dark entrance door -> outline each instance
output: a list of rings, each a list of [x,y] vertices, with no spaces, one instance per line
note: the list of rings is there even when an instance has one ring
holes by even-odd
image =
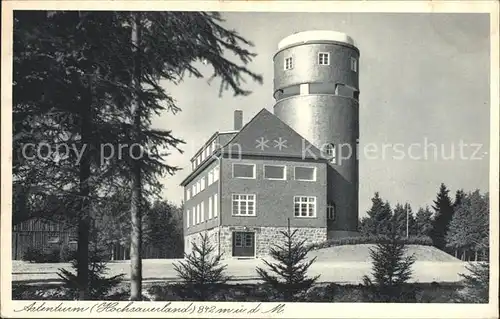
[[[255,233],[251,232],[233,232],[233,256],[238,257],[253,257],[255,250],[254,244],[255,246]]]

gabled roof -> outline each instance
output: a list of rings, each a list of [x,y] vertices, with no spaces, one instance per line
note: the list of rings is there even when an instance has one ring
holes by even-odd
[[[275,157],[294,158],[325,161],[320,150],[273,114],[264,108],[259,112],[237,133],[224,145],[194,170],[180,183],[181,187],[186,185],[217,158],[220,158],[222,153],[235,155],[237,157],[241,155],[266,156]]]
[[[276,116],[264,108],[251,119],[223,148],[223,152],[234,154],[239,151],[243,155],[269,156],[278,157],[291,157],[323,160],[321,151]]]

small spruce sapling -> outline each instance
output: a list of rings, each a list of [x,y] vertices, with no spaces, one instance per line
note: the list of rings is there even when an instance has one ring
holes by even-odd
[[[372,261],[372,274],[373,280],[367,276],[362,277],[364,284],[368,289],[370,293],[368,297],[370,301],[393,302],[399,301],[401,302],[408,301],[410,291],[405,292],[404,285],[412,278],[412,266],[416,260],[413,255],[409,256],[405,256],[406,252],[406,244],[398,235],[393,226],[392,228],[385,240],[380,241],[377,245],[375,249],[370,249],[370,254]]]
[[[480,262],[478,263],[472,263],[466,267],[469,273],[467,274],[459,274],[461,278],[462,276],[464,289],[459,292],[458,298],[457,302],[472,303],[489,303],[489,263],[485,262]]]
[[[306,261],[307,254],[312,250],[312,246],[305,246],[305,240],[295,241],[297,230],[291,231],[290,226],[290,222],[288,219],[288,227],[286,231],[279,232],[284,236],[284,242],[280,245],[274,245],[270,250],[270,256],[278,262],[273,263],[263,260],[263,261],[274,275],[259,267],[255,268],[258,274],[264,282],[274,288],[284,299],[284,301],[297,301],[300,295],[306,292],[313,286],[320,276],[308,278],[306,276],[308,269],[314,262],[316,258]]]
[[[114,275],[116,276],[106,277],[106,273],[109,271],[105,261],[106,260],[105,251],[102,247],[99,247],[96,242],[89,252],[89,261],[88,265],[89,273],[89,278],[88,287],[89,291],[88,296],[89,300],[102,300],[102,298],[106,296],[117,286],[123,281],[124,274]],[[76,274],[66,269],[59,268],[58,276],[62,279],[66,288],[68,288],[71,294],[75,300],[78,299],[78,293],[81,288]],[[71,261],[72,268],[76,271],[78,268],[78,260],[75,253]]]
[[[210,244],[208,234],[200,234],[200,244],[192,242],[192,252],[189,254],[185,254],[185,261],[181,261],[173,265],[174,269],[182,280],[184,285],[188,290],[192,298],[199,301],[205,301],[221,288],[220,287],[231,278],[225,274],[227,266],[221,263],[222,254],[216,254],[214,246]]]

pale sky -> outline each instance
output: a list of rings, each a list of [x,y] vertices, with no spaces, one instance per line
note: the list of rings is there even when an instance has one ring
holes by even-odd
[[[186,141],[183,155],[173,152],[167,159],[168,163],[184,169],[164,179],[164,199],[178,203],[182,201],[182,189],[179,185],[191,170],[189,159],[203,143],[217,130],[231,130],[233,126],[233,110],[243,109],[245,123],[264,107],[273,112],[273,56],[281,39],[293,33],[308,30],[332,30],[346,33],[353,38],[361,53],[359,65],[360,89],[360,132],[359,215],[365,215],[371,204],[370,199],[376,191],[393,206],[398,202],[409,202],[415,211],[418,207],[432,204],[442,181],[452,190],[451,197],[457,189],[488,191],[489,181],[489,151],[490,117],[489,50],[489,21],[488,14],[342,13],[223,13],[226,28],[235,29],[242,36],[255,44],[252,51],[258,54],[248,68],[263,76],[264,84],[248,82],[243,86],[253,92],[250,96],[235,98],[229,90],[219,97],[219,81],[207,85],[207,79],[187,78],[179,87],[165,82],[166,91],[173,96],[182,111],[176,114],[164,113],[154,121],[154,126],[174,131],[175,136]],[[437,144],[437,154],[430,145],[425,159],[425,142]],[[391,144],[402,143],[399,147],[404,153],[394,151]],[[406,151],[414,143],[421,145],[412,147],[412,154]],[[211,68],[202,66],[209,77]],[[460,143],[467,144],[460,155]],[[375,152],[363,154],[366,150],[375,148]],[[455,155],[448,160],[453,146]],[[381,147],[387,147],[384,156]],[[443,147],[445,159],[440,155]]]

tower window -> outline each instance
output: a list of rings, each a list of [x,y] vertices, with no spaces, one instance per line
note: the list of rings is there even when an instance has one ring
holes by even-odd
[[[330,63],[329,57],[330,55],[329,53],[321,52],[318,55],[318,61],[319,65],[329,65]]]
[[[293,69],[293,61],[292,57],[287,57],[286,59],[285,57],[285,61],[284,65],[286,71],[287,70]]]
[[[324,150],[325,152],[326,157],[332,164],[336,164],[336,149],[334,144],[332,143],[326,145]]]
[[[351,70],[355,72],[357,72],[357,59],[352,57],[351,56],[350,62],[351,60]]]
[[[330,220],[335,220],[335,203],[333,202],[329,202],[327,206],[327,219]]]

